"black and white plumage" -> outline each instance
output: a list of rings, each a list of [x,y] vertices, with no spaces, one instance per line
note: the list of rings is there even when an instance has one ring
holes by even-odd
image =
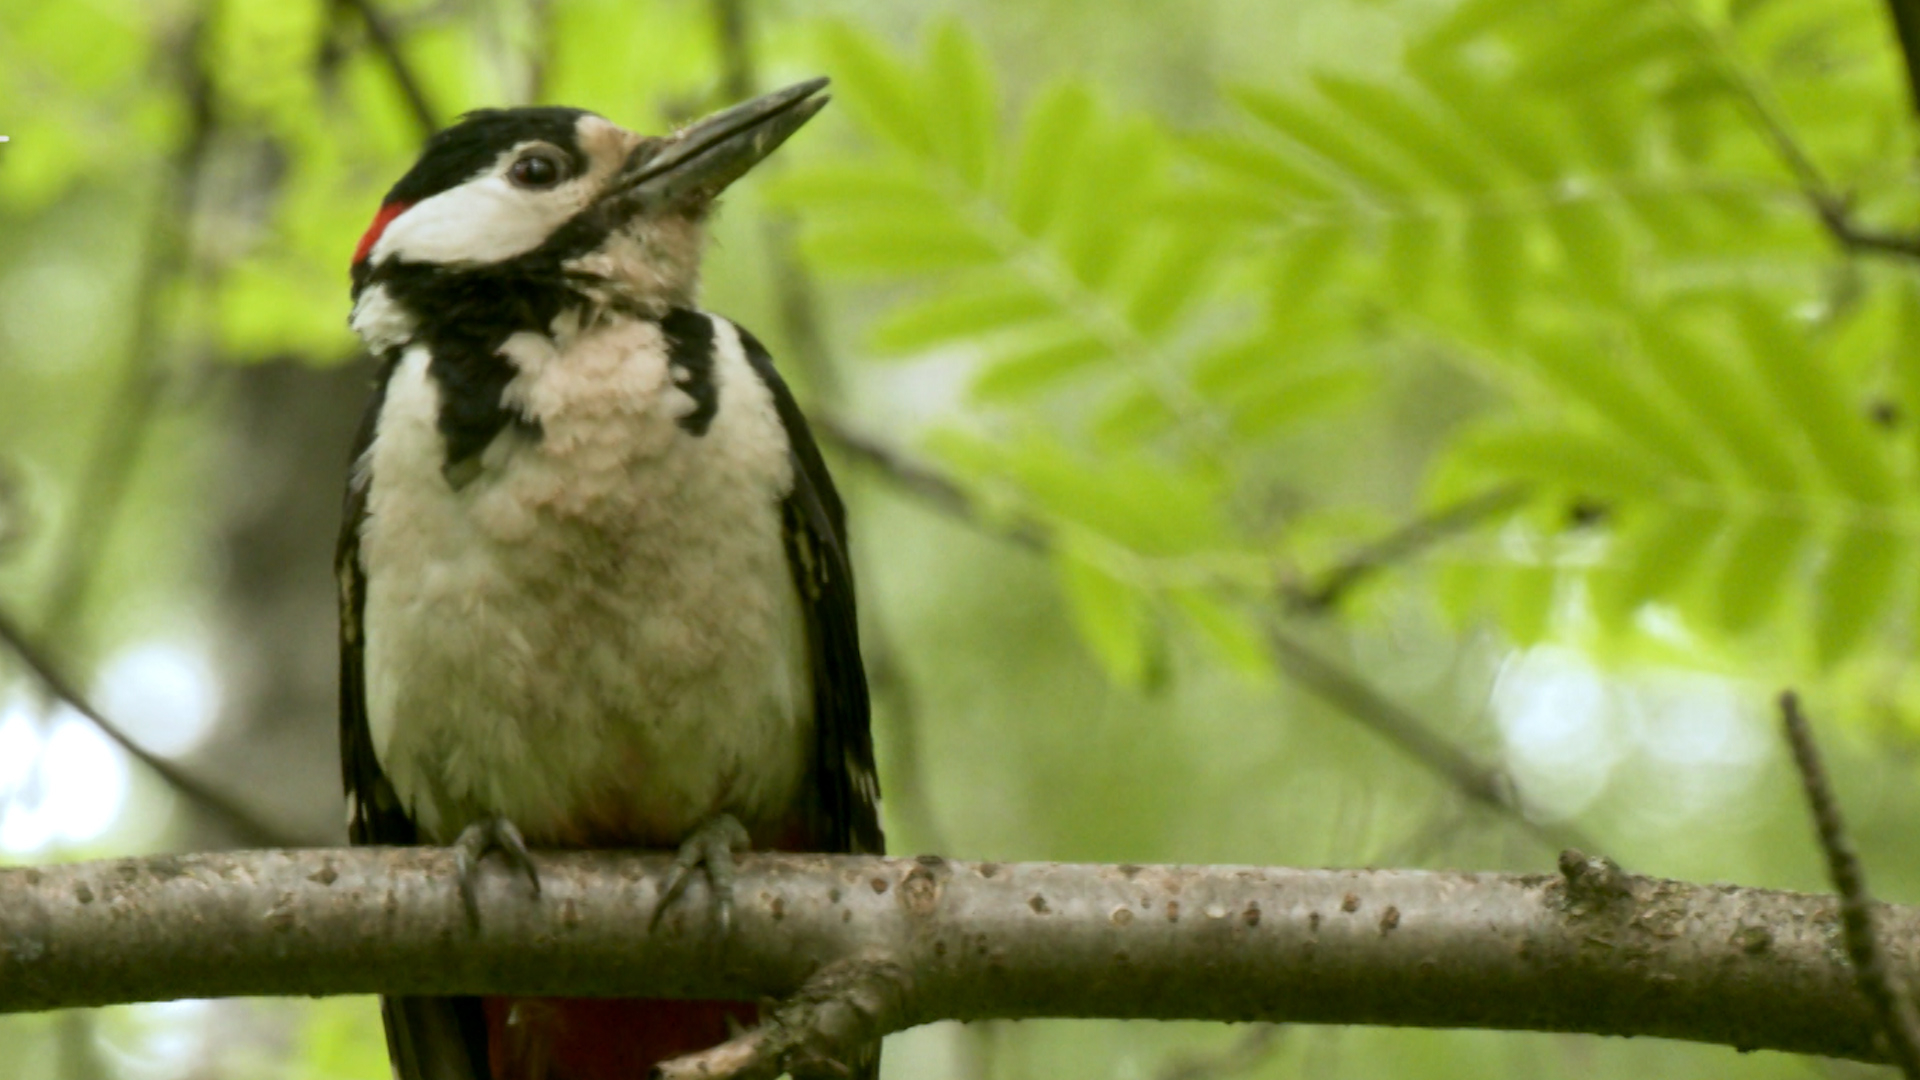
[[[395,186],[355,256],[353,325],[381,361],[380,379],[355,451],[340,549],[343,767],[354,843],[449,843],[473,824],[504,818],[534,846],[674,847],[718,815],[732,815],[760,847],[878,853],[883,844],[843,508],[794,399],[751,333],[694,306],[703,219],[716,194],[819,109],[815,82],[755,100],[663,139],[641,137],[578,109],[526,109],[476,113],[431,140],[418,166]],[[719,1041],[741,1004],[389,998],[388,1036],[400,1077],[588,1080],[642,1072],[652,1059]]]

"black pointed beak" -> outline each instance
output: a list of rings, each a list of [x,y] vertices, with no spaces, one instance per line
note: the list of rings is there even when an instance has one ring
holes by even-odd
[[[828,96],[814,96],[830,82],[823,77],[796,84],[740,104],[704,118],[663,139],[649,140],[637,148],[608,195],[637,211],[708,202],[772,152],[829,102]]]

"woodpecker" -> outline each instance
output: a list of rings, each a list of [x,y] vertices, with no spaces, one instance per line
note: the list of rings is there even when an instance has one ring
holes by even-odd
[[[802,415],[764,347],[744,328],[695,306],[705,223],[719,194],[825,106],[820,78],[737,105],[665,137],[643,137],[583,109],[478,110],[429,139],[421,158],[390,190],[352,257],[352,326],[379,362],[379,378],[352,456],[337,568],[341,606],[342,752],[350,838],[356,844],[454,844],[466,894],[477,858],[496,848],[531,874],[526,847],[677,849],[675,895],[689,872],[705,872],[724,928],[734,849],[881,853],[883,840],[843,507]],[[659,1060],[717,1044],[757,1014],[752,1002],[388,997],[382,1003],[390,1054],[400,1080],[605,1080],[642,1076]],[[845,1064],[856,1078],[877,1074],[878,1046]]]

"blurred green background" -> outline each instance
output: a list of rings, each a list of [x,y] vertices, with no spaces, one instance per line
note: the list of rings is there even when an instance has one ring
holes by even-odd
[[[1768,702],[1786,684],[1807,693],[1877,893],[1920,899],[1914,758],[1920,701],[1920,295],[1904,230],[1920,221],[1910,78],[1885,8],[1872,0],[1189,0],[943,0],[472,0],[0,0],[0,446],[0,603],[135,740],[239,802],[276,837],[339,842],[331,556],[348,441],[371,374],[345,327],[349,252],[428,127],[478,105],[561,102],[658,130],[753,92],[819,73],[835,78],[835,105],[731,196],[717,224],[704,301],[764,337],[821,425],[853,518],[891,847],[977,858],[1548,869],[1558,845],[1578,841],[1647,874],[1824,889],[1817,855]],[[1846,1076],[1864,1068],[1669,1043],[1487,1033],[1054,1022],[925,1028],[890,1040],[888,1075],[927,1078],[1399,1076]],[[0,1072],[24,1078],[385,1077],[372,999],[175,1003],[0,1021]],[[246,843],[43,692],[11,658],[0,659],[0,859],[25,863]]]

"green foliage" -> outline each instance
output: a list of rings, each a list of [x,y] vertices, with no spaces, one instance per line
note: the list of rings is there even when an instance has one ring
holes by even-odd
[[[1221,599],[1165,591],[1196,574],[1195,563],[1247,564],[1261,554],[1225,511],[1226,459],[1295,422],[1352,399],[1366,381],[1350,358],[1312,348],[1291,301],[1270,311],[1240,270],[1231,223],[1181,204],[1188,191],[1173,171],[1181,147],[1163,126],[1141,116],[1120,116],[1083,82],[1052,82],[1003,125],[1000,95],[977,42],[952,22],[930,32],[918,63],[903,63],[872,38],[837,23],[823,30],[824,66],[836,76],[836,92],[871,140],[869,153],[796,171],[780,181],[778,196],[804,215],[806,252],[822,269],[850,277],[914,283],[914,296],[894,304],[870,331],[881,354],[903,360],[958,359],[971,369],[970,400],[989,427],[1031,431],[1037,420],[1054,434],[1021,436],[995,448],[991,439],[952,437],[938,443],[950,465],[1066,533],[1059,561],[1063,586],[1089,645],[1115,676],[1138,684],[1149,673],[1144,640],[1162,621],[1149,613],[1179,611],[1242,670],[1262,669],[1242,614]]]
[[[1247,447],[1375,392],[1373,349],[1439,348],[1510,398],[1434,447],[1438,496],[1518,479],[1536,492],[1499,556],[1454,567],[1456,611],[1494,616],[1519,641],[1595,628],[1631,637],[1649,605],[1680,618],[1690,632],[1806,641],[1811,659],[1828,666],[1871,645],[1886,622],[1914,609],[1912,441],[1874,427],[1866,404],[1890,393],[1912,408],[1913,362],[1891,363],[1899,318],[1915,309],[1903,277],[1829,271],[1832,250],[1803,196],[1804,168],[1840,169],[1865,206],[1905,206],[1895,148],[1911,141],[1878,10],[1869,3],[1735,5],[1725,16],[1690,7],[1595,0],[1567,13],[1500,0],[1474,0],[1423,30],[1391,72],[1310,71],[1294,84],[1225,86],[1239,123],[1185,135],[1115,110],[1089,85],[1055,82],[1007,113],[980,48],[951,22],[932,32],[915,62],[840,24],[825,29],[823,57],[870,141],[868,152],[790,175],[781,196],[804,213],[809,254],[824,270],[914,285],[871,329],[882,355],[968,365],[972,402],[987,430],[1049,429],[995,455],[947,454],[976,484],[1079,537],[1060,558],[1066,591],[1092,649],[1115,674],[1138,679],[1148,635],[1197,561],[1226,566],[1181,603],[1255,595],[1265,532],[1235,495],[1264,472]],[[1185,545],[1151,550],[1113,522],[1087,519],[1104,474],[1149,460],[1175,478],[1167,487],[1204,500],[1221,528]],[[1035,463],[1064,454],[1074,463],[1034,484]],[[1857,107],[1834,115],[1835,85],[1857,93]],[[1569,507],[1599,519],[1568,530]]]
[[[836,104],[728,200],[705,302],[778,341],[760,198],[769,188],[800,228],[806,269],[833,280],[821,321],[865,347],[842,374],[852,421],[911,438],[971,495],[987,530],[1035,527],[1050,543],[1028,559],[838,469],[855,515],[864,609],[896,638],[872,637],[882,760],[922,740],[920,782],[958,855],[1347,863],[1395,861],[1416,841],[1434,862],[1539,861],[1531,851],[1461,849],[1439,787],[1273,677],[1267,635],[1281,587],[1305,584],[1424,509],[1519,482],[1527,505],[1383,568],[1308,635],[1441,727],[1528,656],[1622,647],[1678,665],[1866,690],[1892,741],[1920,688],[1907,654],[1920,604],[1920,292],[1908,267],[1836,246],[1805,197],[1809,185],[1847,196],[1862,226],[1900,231],[1920,220],[1912,110],[1880,0],[1619,0],[1155,5],[959,4],[932,26],[911,6],[837,6],[860,30],[792,5],[745,4],[762,83],[831,74]],[[31,609],[61,543],[93,518],[71,506],[137,327],[133,299],[152,240],[183,242],[191,271],[166,284],[159,364],[196,374],[167,384],[160,437],[148,443],[97,599],[162,623],[215,605],[180,581],[218,572],[215,498],[236,430],[198,379],[203,359],[346,361],[346,254],[422,132],[349,8],[322,0],[14,5],[0,31],[0,408],[0,466],[21,474],[38,532],[0,570],[0,586]],[[713,5],[624,0],[468,5],[392,0],[380,4],[437,114],[535,100],[581,105],[652,130],[723,103]],[[1798,817],[1782,800],[1665,782],[1713,770],[1685,759],[1610,782],[1632,812],[1581,820],[1666,873],[1679,849],[1712,874],[1814,884]],[[1168,1026],[1027,1027],[954,1051],[951,1030],[888,1051],[902,1075],[1046,1075],[1077,1067],[1136,1073],[1191,1040]],[[1507,1060],[1558,1061],[1558,1041],[1350,1033],[1291,1034],[1261,1075],[1289,1075],[1334,1053],[1361,1073]],[[377,1016],[362,1000],[300,1006],[290,1076],[373,1076],[383,1071]],[[220,119],[191,207],[166,193],[192,116],[181,86],[198,60]],[[1585,1049],[1566,1072],[1673,1073],[1674,1046],[1623,1042]],[[32,1018],[0,1029],[27,1076],[55,1074],[54,1026]],[[1707,793],[1719,814],[1647,823],[1641,794]],[[889,760],[891,836],[910,851],[916,837]],[[1678,1071],[1765,1073],[1799,1066],[1747,1056]],[[1622,723],[1685,728],[1684,712],[1719,688]],[[1555,685],[1625,702],[1624,680],[1565,679]],[[1499,635],[1454,634],[1434,608]]]
[[[1094,439],[1125,445],[1163,437],[1192,449],[1234,433],[1257,437],[1329,399],[1330,370],[1303,371],[1288,362],[1292,335],[1258,317],[1256,296],[1227,280],[1230,233],[1218,220],[1172,208],[1182,192],[1168,173],[1178,146],[1162,126],[1140,116],[1118,117],[1090,86],[1067,81],[1046,86],[1003,133],[995,81],[974,40],[951,22],[931,33],[918,66],[898,62],[872,39],[839,24],[824,31],[825,66],[836,73],[839,93],[875,143],[872,154],[795,173],[781,184],[782,199],[805,212],[807,251],[831,273],[918,283],[917,296],[895,305],[873,329],[872,340],[883,353],[903,358],[963,354],[973,367],[972,401],[995,411],[1067,407]]]

